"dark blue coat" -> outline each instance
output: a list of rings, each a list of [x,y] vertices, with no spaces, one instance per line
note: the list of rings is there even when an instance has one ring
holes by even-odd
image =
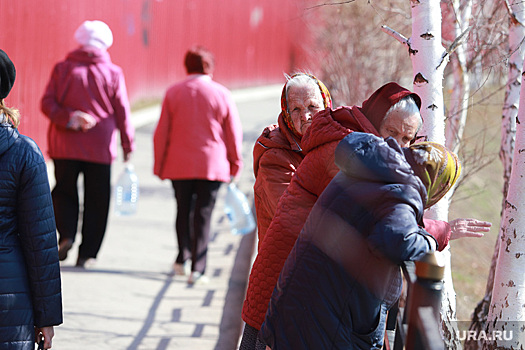
[[[0,124],[0,349],[34,349],[34,327],[52,326],[62,324],[61,284],[54,215],[45,161],[38,147],[31,139],[20,134],[8,124]]]
[[[335,155],[335,162],[341,170],[326,188],[315,204],[292,251],[288,257],[273,293],[261,332],[265,341],[273,350],[292,349],[382,349],[387,311],[398,299],[401,291],[402,279],[399,265],[404,261],[417,259],[436,245],[434,240],[421,226],[427,191],[419,178],[415,176],[402,151],[393,138],[386,141],[371,134],[354,132],[345,137],[338,145]]]

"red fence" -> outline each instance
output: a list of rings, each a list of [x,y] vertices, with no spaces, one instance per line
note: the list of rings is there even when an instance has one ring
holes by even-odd
[[[0,2],[0,19],[2,26],[0,33],[0,46],[13,60],[17,69],[17,78],[13,89],[6,101],[7,105],[20,109],[22,115],[21,132],[33,138],[45,152],[47,121],[39,109],[40,99],[54,64],[65,57],[68,52],[77,46],[72,35],[82,21],[98,19],[107,23],[113,31],[114,43],[109,50],[113,61],[123,68],[132,105],[140,99],[161,98],[167,87],[184,76],[183,56],[188,47],[194,44],[201,44],[213,51],[216,57],[216,68],[214,79],[232,88],[283,82],[283,72],[291,72],[294,68],[307,69],[304,57],[297,44],[308,42],[303,8],[305,1],[297,0],[69,0],[17,0]]]

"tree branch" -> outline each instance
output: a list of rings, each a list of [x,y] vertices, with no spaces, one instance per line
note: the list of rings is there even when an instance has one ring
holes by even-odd
[[[524,26],[524,24],[519,21],[510,4],[508,1],[509,0],[505,0],[505,4],[511,18],[511,20],[514,24],[518,24],[522,26]]]
[[[465,37],[472,27],[470,25],[466,30],[461,33],[451,44],[448,49],[444,52],[441,58],[441,60],[436,69],[438,69],[444,61],[447,56],[447,55],[451,55],[463,42]]]
[[[346,1],[339,2],[333,3],[325,3],[316,5],[311,7],[307,7],[306,10],[309,10],[324,6],[337,5],[341,5],[354,2],[357,0],[348,0]]]
[[[391,36],[402,44],[408,49],[410,50],[409,39],[408,39],[404,36],[398,32],[385,25],[382,25],[381,28],[383,31]]]

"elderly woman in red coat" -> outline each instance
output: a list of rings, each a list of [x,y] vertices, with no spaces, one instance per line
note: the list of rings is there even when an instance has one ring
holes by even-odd
[[[282,92],[281,101],[281,112],[278,118],[278,123],[266,127],[255,143],[253,151],[253,167],[256,180],[254,186],[254,196],[257,219],[259,244],[261,243],[275,213],[279,199],[285,190],[297,168],[305,156],[301,144],[303,135],[311,124],[312,118],[316,113],[332,105],[330,94],[324,84],[314,76],[306,73],[297,73],[288,78]]]

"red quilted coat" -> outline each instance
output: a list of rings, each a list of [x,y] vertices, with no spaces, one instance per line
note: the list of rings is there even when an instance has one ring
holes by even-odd
[[[335,110],[327,109],[315,115],[312,124],[303,137],[302,148],[306,155],[281,198],[273,220],[267,231],[263,241],[259,243],[259,251],[251,270],[247,292],[242,311],[242,319],[251,326],[259,330],[263,322],[269,301],[283,265],[295,242],[316,200],[339,170],[334,161],[334,151],[340,140],[353,131],[365,132],[380,136],[377,130],[388,108],[410,92],[396,85],[386,97],[381,96],[381,89],[364,102],[362,107],[340,107]],[[437,239],[440,250],[445,247],[450,236],[450,227],[447,222],[439,221],[425,220],[425,228]],[[366,116],[361,111],[367,111]]]
[[[270,224],[274,216],[279,199],[289,184],[292,177],[304,157],[300,143],[301,142],[290,130],[284,121],[282,112],[278,118],[278,124],[274,124],[266,127],[255,143],[253,151],[253,167],[256,180],[254,186],[254,195],[255,207],[257,214],[257,220],[259,244],[261,243]]]

